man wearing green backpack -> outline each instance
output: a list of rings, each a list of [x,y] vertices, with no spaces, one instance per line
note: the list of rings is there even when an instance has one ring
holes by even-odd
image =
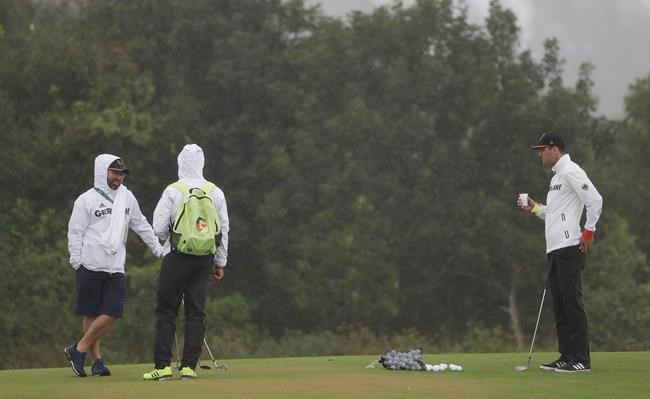
[[[144,380],[167,380],[172,378],[172,345],[176,331],[176,320],[180,305],[184,302],[185,328],[183,352],[180,367],[180,378],[196,378],[194,370],[201,354],[205,329],[204,324],[206,295],[210,278],[215,284],[223,278],[227,257],[229,223],[225,196],[221,189],[203,177],[204,157],[202,149],[197,144],[187,144],[178,156],[178,181],[168,186],[164,191],[154,211],[153,226],[155,234],[163,241],[165,250],[160,272],[157,293],[154,353],[155,370],[143,375]]]

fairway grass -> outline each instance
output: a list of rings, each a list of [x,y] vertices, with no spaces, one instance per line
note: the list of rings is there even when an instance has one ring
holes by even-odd
[[[0,371],[0,399],[70,399],[83,398],[102,399],[127,398],[140,399],[209,398],[224,399],[235,398],[239,399],[336,398],[500,398],[650,398],[650,352],[592,353],[593,372],[570,374],[543,371],[538,368],[539,362],[554,360],[556,353],[535,353],[530,369],[524,372],[514,371],[514,366],[527,364],[527,353],[471,354],[423,354],[424,361],[431,364],[454,363],[464,366],[463,372],[438,372],[388,371],[379,365],[370,369],[365,367],[380,356],[341,356],[226,360],[229,370],[197,370],[197,380],[179,380],[176,372],[174,380],[162,382],[144,382],[141,374],[151,370],[152,365],[109,365],[113,376],[77,378],[69,367],[61,368]]]

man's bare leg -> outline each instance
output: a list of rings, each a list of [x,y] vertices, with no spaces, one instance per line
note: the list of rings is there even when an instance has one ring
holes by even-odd
[[[93,359],[97,359],[101,358],[100,347],[100,341],[98,338],[92,345],[90,349],[90,353]],[[83,330],[84,336],[88,331],[92,323],[96,318],[96,316],[83,316]]]
[[[99,339],[109,331],[118,319],[117,317],[101,314],[100,314],[91,321],[81,340],[77,344],[77,350],[81,352],[86,352],[96,350],[96,353],[99,357]],[[94,357],[96,355],[91,352]],[[84,325],[85,323],[85,317],[84,319]]]

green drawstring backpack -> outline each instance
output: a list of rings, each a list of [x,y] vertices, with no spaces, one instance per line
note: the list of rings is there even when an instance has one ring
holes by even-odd
[[[183,200],[179,205],[176,213],[176,217],[171,229],[172,247],[180,252],[198,256],[215,254],[221,235],[220,220],[217,214],[215,205],[210,194],[216,187],[213,183],[207,182],[199,188],[190,188],[186,183],[179,181],[170,185],[182,192]]]

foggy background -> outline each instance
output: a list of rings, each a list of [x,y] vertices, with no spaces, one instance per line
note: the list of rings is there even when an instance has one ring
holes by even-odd
[[[624,107],[624,97],[627,93],[629,85],[650,72],[650,53],[647,39],[650,35],[650,0],[627,0],[621,1],[601,0],[501,0],[501,4],[515,13],[520,28],[521,48],[531,49],[536,60],[542,58],[544,39],[558,37],[562,56],[566,62],[564,68],[565,85],[573,85],[578,75],[579,65],[584,62],[590,62],[595,68],[591,76],[595,83],[594,92],[599,98],[598,113],[611,118],[622,118]],[[309,0],[308,4],[320,3],[324,12],[337,17],[342,17],[354,10],[368,12],[379,6],[394,4],[393,0]],[[467,4],[470,21],[482,25],[489,9],[489,0],[465,0],[457,4]],[[416,0],[402,0],[403,7],[411,7]]]

